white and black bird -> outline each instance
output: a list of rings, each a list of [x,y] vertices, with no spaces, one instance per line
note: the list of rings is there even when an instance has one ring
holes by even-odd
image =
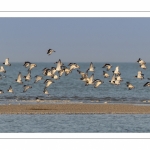
[[[103,83],[105,83],[99,79],[95,79],[93,82],[94,84],[94,88],[96,88],[102,84]]]
[[[65,74],[65,69],[64,68],[62,69],[59,71],[58,70],[59,76],[60,78],[63,74],[64,72]]]
[[[136,75],[135,77],[142,80],[143,78],[144,80],[144,74],[142,74],[142,71],[138,71],[137,77]]]
[[[142,69],[146,69],[147,68],[145,64],[140,64],[140,66]]]
[[[120,76],[122,75],[116,75],[116,80],[121,81],[123,81],[122,77]]]
[[[31,62],[27,61],[26,61],[23,66],[27,67],[26,68],[30,66]]]
[[[0,94],[3,94],[5,92],[2,90],[0,90]]]
[[[70,70],[77,69],[78,68],[79,70],[80,66],[78,64],[74,63],[69,63],[68,67],[69,66],[70,66]]]
[[[79,70],[76,71],[81,75],[81,78],[85,78],[89,76],[85,73],[83,72],[82,72]]]
[[[45,75],[48,76],[53,77],[55,75],[56,69],[55,67],[51,67],[51,69],[46,69]]]
[[[0,66],[0,72],[6,73],[6,71],[3,66]]]
[[[121,75],[121,73],[119,71],[119,67],[118,65],[115,69],[115,71],[111,71],[116,75]]]
[[[61,66],[65,65],[61,62],[60,58],[58,61],[53,64],[57,64],[60,63],[60,67]]]
[[[55,82],[50,79],[46,79],[44,82],[46,89],[48,87],[53,83]]]
[[[34,82],[35,83],[36,83],[41,80],[43,79],[43,77],[38,75],[36,75],[35,78],[36,78]]]
[[[25,77],[24,75],[25,81],[30,81],[31,77],[31,71],[28,71],[28,73]]]
[[[47,73],[48,68],[44,68],[42,71],[44,72],[42,73],[45,77],[46,75],[46,71]]]
[[[116,85],[120,85],[121,81],[119,80],[115,80],[114,83]]]
[[[60,79],[61,78],[57,75],[55,74],[51,76],[53,77],[52,78],[56,80]]]
[[[14,92],[11,86],[10,86],[8,90],[7,91],[11,93],[15,93]]]
[[[37,65],[33,63],[30,63],[28,71],[30,71],[34,68],[38,66]]]
[[[112,65],[106,63],[102,68],[106,68],[107,72],[108,71],[112,68]]]
[[[52,77],[56,72],[57,71],[55,67],[51,67],[51,71]]]
[[[146,86],[150,87],[150,82],[147,82],[142,86],[146,87]]]
[[[36,102],[40,102],[40,100],[37,96],[36,98]]]
[[[22,79],[22,75],[20,71],[17,78],[15,81],[21,84],[23,84]]]
[[[7,66],[11,66],[11,64],[9,62],[9,58],[6,58],[4,63],[3,64]]]
[[[116,75],[114,73],[112,77],[113,78],[109,81],[111,84],[115,84],[116,79]]]
[[[133,89],[134,88],[135,88],[130,82],[126,82],[126,84],[129,90]]]
[[[50,55],[54,52],[56,52],[56,51],[52,49],[48,49],[47,52],[48,55]]]
[[[70,70],[70,68],[65,67],[64,72],[65,70],[65,76],[66,76],[72,72],[72,70]]]
[[[23,86],[24,88],[23,92],[25,92],[29,89],[33,87],[29,85],[25,85]]]
[[[112,78],[109,82],[112,84],[116,85],[120,85],[121,80],[117,80],[117,75],[113,74]]]
[[[107,72],[103,71],[103,74],[104,78],[108,78],[109,76],[109,74]]]
[[[52,70],[50,69],[45,69],[44,68],[43,73],[45,76],[50,76],[50,78],[53,74],[52,75]]]
[[[95,68],[92,62],[91,61],[90,66],[87,70],[86,73],[88,73],[88,71],[94,72],[95,70]]]
[[[146,62],[140,58],[136,61],[141,65],[144,64],[146,64]]]
[[[94,84],[93,80],[94,82],[94,74],[93,74],[88,78],[87,78],[85,86],[89,85],[90,84]]]
[[[59,58],[58,62],[55,62],[56,65],[57,63],[56,70],[56,71],[60,71],[62,68],[60,67],[64,65],[63,64]]]
[[[49,93],[46,87],[45,87],[43,91],[44,94],[49,95]]]
[[[87,74],[83,74],[85,75],[81,75],[83,76],[79,79],[81,80],[85,82],[85,83],[88,82],[89,78]]]

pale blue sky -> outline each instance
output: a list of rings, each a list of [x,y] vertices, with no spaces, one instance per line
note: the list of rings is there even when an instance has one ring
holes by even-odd
[[[0,18],[0,59],[2,63],[5,58],[9,57],[11,62],[22,62],[26,61],[37,62],[54,62],[60,59],[64,62],[136,62],[139,57],[143,59],[147,62],[150,62],[150,18]],[[49,47],[57,51],[50,56],[46,54]]]

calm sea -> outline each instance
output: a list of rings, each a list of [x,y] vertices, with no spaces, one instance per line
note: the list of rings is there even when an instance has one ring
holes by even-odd
[[[32,79],[30,81],[26,81],[23,79],[24,84],[19,84],[14,80],[18,78],[17,77],[19,72],[21,72],[23,76],[27,76],[27,68],[23,67],[23,63],[12,63],[12,67],[4,66],[6,70],[6,74],[2,73],[0,74],[3,76],[0,82],[0,88],[5,93],[0,95],[0,104],[16,104],[20,103],[25,104],[37,103],[35,99],[37,96],[41,99],[45,99],[44,103],[78,103],[76,102],[85,103],[102,103],[106,102],[111,103],[133,103],[146,105],[150,104],[150,87],[143,87],[144,84],[149,81],[147,78],[150,78],[150,63],[146,63],[147,69],[145,70],[141,69],[138,63],[134,63],[110,63],[113,65],[112,69],[108,72],[110,76],[109,78],[104,78],[103,73],[106,69],[101,67],[106,63],[93,63],[96,68],[94,74],[94,79],[100,79],[105,82],[97,88],[95,88],[91,85],[87,86],[86,87],[84,82],[80,80],[80,76],[76,69],[70,74],[67,76],[63,75],[60,79],[55,81],[48,89],[50,95],[45,95],[43,92],[45,79],[49,79],[50,77],[43,76],[42,71],[45,67],[50,68],[55,67],[55,63],[36,63],[38,66],[31,71],[31,75]],[[150,132],[150,122],[149,115],[118,115],[110,114],[108,115],[0,115],[0,132],[87,132],[85,133],[92,132]],[[121,74],[123,80],[119,86],[113,85],[109,83],[109,79],[111,81],[112,73],[116,66],[119,66]],[[80,71],[84,72],[89,68],[90,62],[88,63],[77,63],[80,67]],[[135,78],[139,70],[141,70],[145,78],[142,80]],[[127,81],[132,83],[136,88],[132,90],[128,90],[126,84]],[[27,85],[27,84],[31,85],[33,89],[29,89],[27,92],[23,93],[23,85]],[[44,79],[34,84],[36,74],[37,75],[42,75]],[[11,84],[14,91],[14,93],[8,93],[7,90]],[[69,63],[63,63],[67,66]],[[89,72],[89,76],[93,73]]]

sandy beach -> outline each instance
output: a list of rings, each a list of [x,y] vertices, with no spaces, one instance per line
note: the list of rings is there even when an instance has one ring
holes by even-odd
[[[86,104],[73,103],[71,104],[33,104],[27,105],[29,104],[13,105],[0,105],[0,114],[150,114],[150,106],[148,105],[144,105],[126,104]]]

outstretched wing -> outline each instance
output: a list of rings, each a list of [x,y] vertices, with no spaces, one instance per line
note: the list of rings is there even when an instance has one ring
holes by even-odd
[[[5,60],[5,64],[9,64],[9,58],[6,58]]]
[[[21,81],[22,76],[21,72],[19,72],[17,80],[20,81]]]

